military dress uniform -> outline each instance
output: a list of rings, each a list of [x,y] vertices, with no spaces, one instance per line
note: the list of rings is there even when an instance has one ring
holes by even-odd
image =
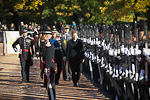
[[[43,58],[42,56],[43,63],[44,75],[44,83],[46,86],[48,92],[49,98],[49,100],[53,100],[56,99],[55,86],[55,68],[54,64],[55,50],[54,44],[50,41],[50,39],[47,40],[47,35],[47,34],[51,34],[50,30],[48,29],[47,25],[44,25],[43,28],[44,31],[41,31],[43,32],[41,33],[46,35],[43,39],[45,40],[43,44],[42,54]]]
[[[31,58],[32,54],[31,56],[30,47],[34,46],[33,45],[32,42],[33,38],[29,37],[20,37],[13,43],[12,47],[13,45],[14,50],[16,50],[16,45],[19,44],[20,48],[20,54],[19,55],[21,66],[22,81],[24,82],[28,82],[29,80],[29,69],[32,64],[33,64]],[[33,55],[33,52],[32,53]]]
[[[43,55],[45,50],[45,40],[42,40],[41,38],[40,43],[40,50],[39,54],[40,58],[40,62],[41,76],[42,80],[43,79],[43,75],[45,66],[45,59],[43,59]],[[46,84],[46,83],[45,82],[45,84]]]
[[[72,39],[72,37],[70,33],[62,33],[62,35],[61,35],[63,40],[62,47],[63,63],[63,78],[65,81],[67,77],[66,68],[66,54],[67,54],[66,50],[67,46],[67,42]],[[68,62],[68,78],[71,79],[72,77],[71,67],[70,66]]]
[[[55,87],[55,69],[54,62],[55,48],[53,43],[49,40],[50,41],[46,41],[45,46],[45,48],[46,46],[45,51],[43,55],[43,58],[45,58],[45,67],[48,69],[50,69],[50,74],[51,72],[50,77],[50,82],[52,85],[52,87],[54,98],[56,98]],[[48,77],[44,77],[44,79],[46,79],[46,83],[48,79],[47,78]],[[51,95],[49,95],[50,97],[48,98],[51,98]],[[45,74],[44,76],[46,76]],[[50,92],[49,94],[51,94]]]
[[[55,83],[55,84],[59,84],[59,81],[62,68],[62,54],[61,45],[63,41],[61,37],[56,37],[56,39],[51,38],[50,41],[54,44],[55,48],[55,61],[57,64],[57,68],[56,72],[57,71],[56,76],[55,80],[56,78]],[[55,34],[55,33],[54,32],[54,34]]]

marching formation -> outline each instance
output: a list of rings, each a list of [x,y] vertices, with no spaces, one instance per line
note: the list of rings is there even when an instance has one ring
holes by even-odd
[[[138,22],[134,20],[133,25],[126,24],[114,25],[104,25],[106,24],[90,25],[80,26],[78,29],[80,38],[83,42],[84,49],[85,61],[83,68],[84,72],[89,74],[94,81],[100,84],[100,85],[107,93],[111,94],[113,99],[120,100],[149,100],[150,98],[150,67],[149,69],[150,63],[150,33],[147,28],[146,22],[142,20]]]

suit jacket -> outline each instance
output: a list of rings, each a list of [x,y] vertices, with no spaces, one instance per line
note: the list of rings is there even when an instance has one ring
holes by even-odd
[[[68,41],[67,46],[67,59],[70,61],[68,62],[75,63],[79,62],[80,63],[82,58],[83,60],[84,58],[84,56],[83,45],[81,41],[77,39],[75,43],[73,40],[74,39],[72,39]]]

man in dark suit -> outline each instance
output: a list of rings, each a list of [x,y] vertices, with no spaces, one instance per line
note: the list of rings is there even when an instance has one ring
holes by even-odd
[[[83,45],[81,41],[79,40],[78,39],[78,35],[76,31],[73,31],[72,34],[72,39],[68,41],[67,46],[67,58],[71,67],[72,75],[72,81],[73,79],[74,86],[78,86],[79,85],[78,80],[79,82],[80,72],[80,64],[84,61],[83,57],[84,59]]]

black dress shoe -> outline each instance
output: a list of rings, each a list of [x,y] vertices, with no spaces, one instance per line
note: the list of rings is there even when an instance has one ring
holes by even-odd
[[[43,78],[43,72],[41,70],[40,76],[42,80]]]
[[[22,80],[22,83],[28,83],[30,81],[26,80]]]
[[[79,84],[77,81],[77,84],[76,82],[78,88]]]
[[[59,85],[59,84],[58,80],[56,83],[55,81],[55,85]]]
[[[67,79],[63,78],[64,81],[67,81],[65,80]]]
[[[80,86],[79,85],[78,81],[77,83],[74,83],[75,88],[76,87]]]

